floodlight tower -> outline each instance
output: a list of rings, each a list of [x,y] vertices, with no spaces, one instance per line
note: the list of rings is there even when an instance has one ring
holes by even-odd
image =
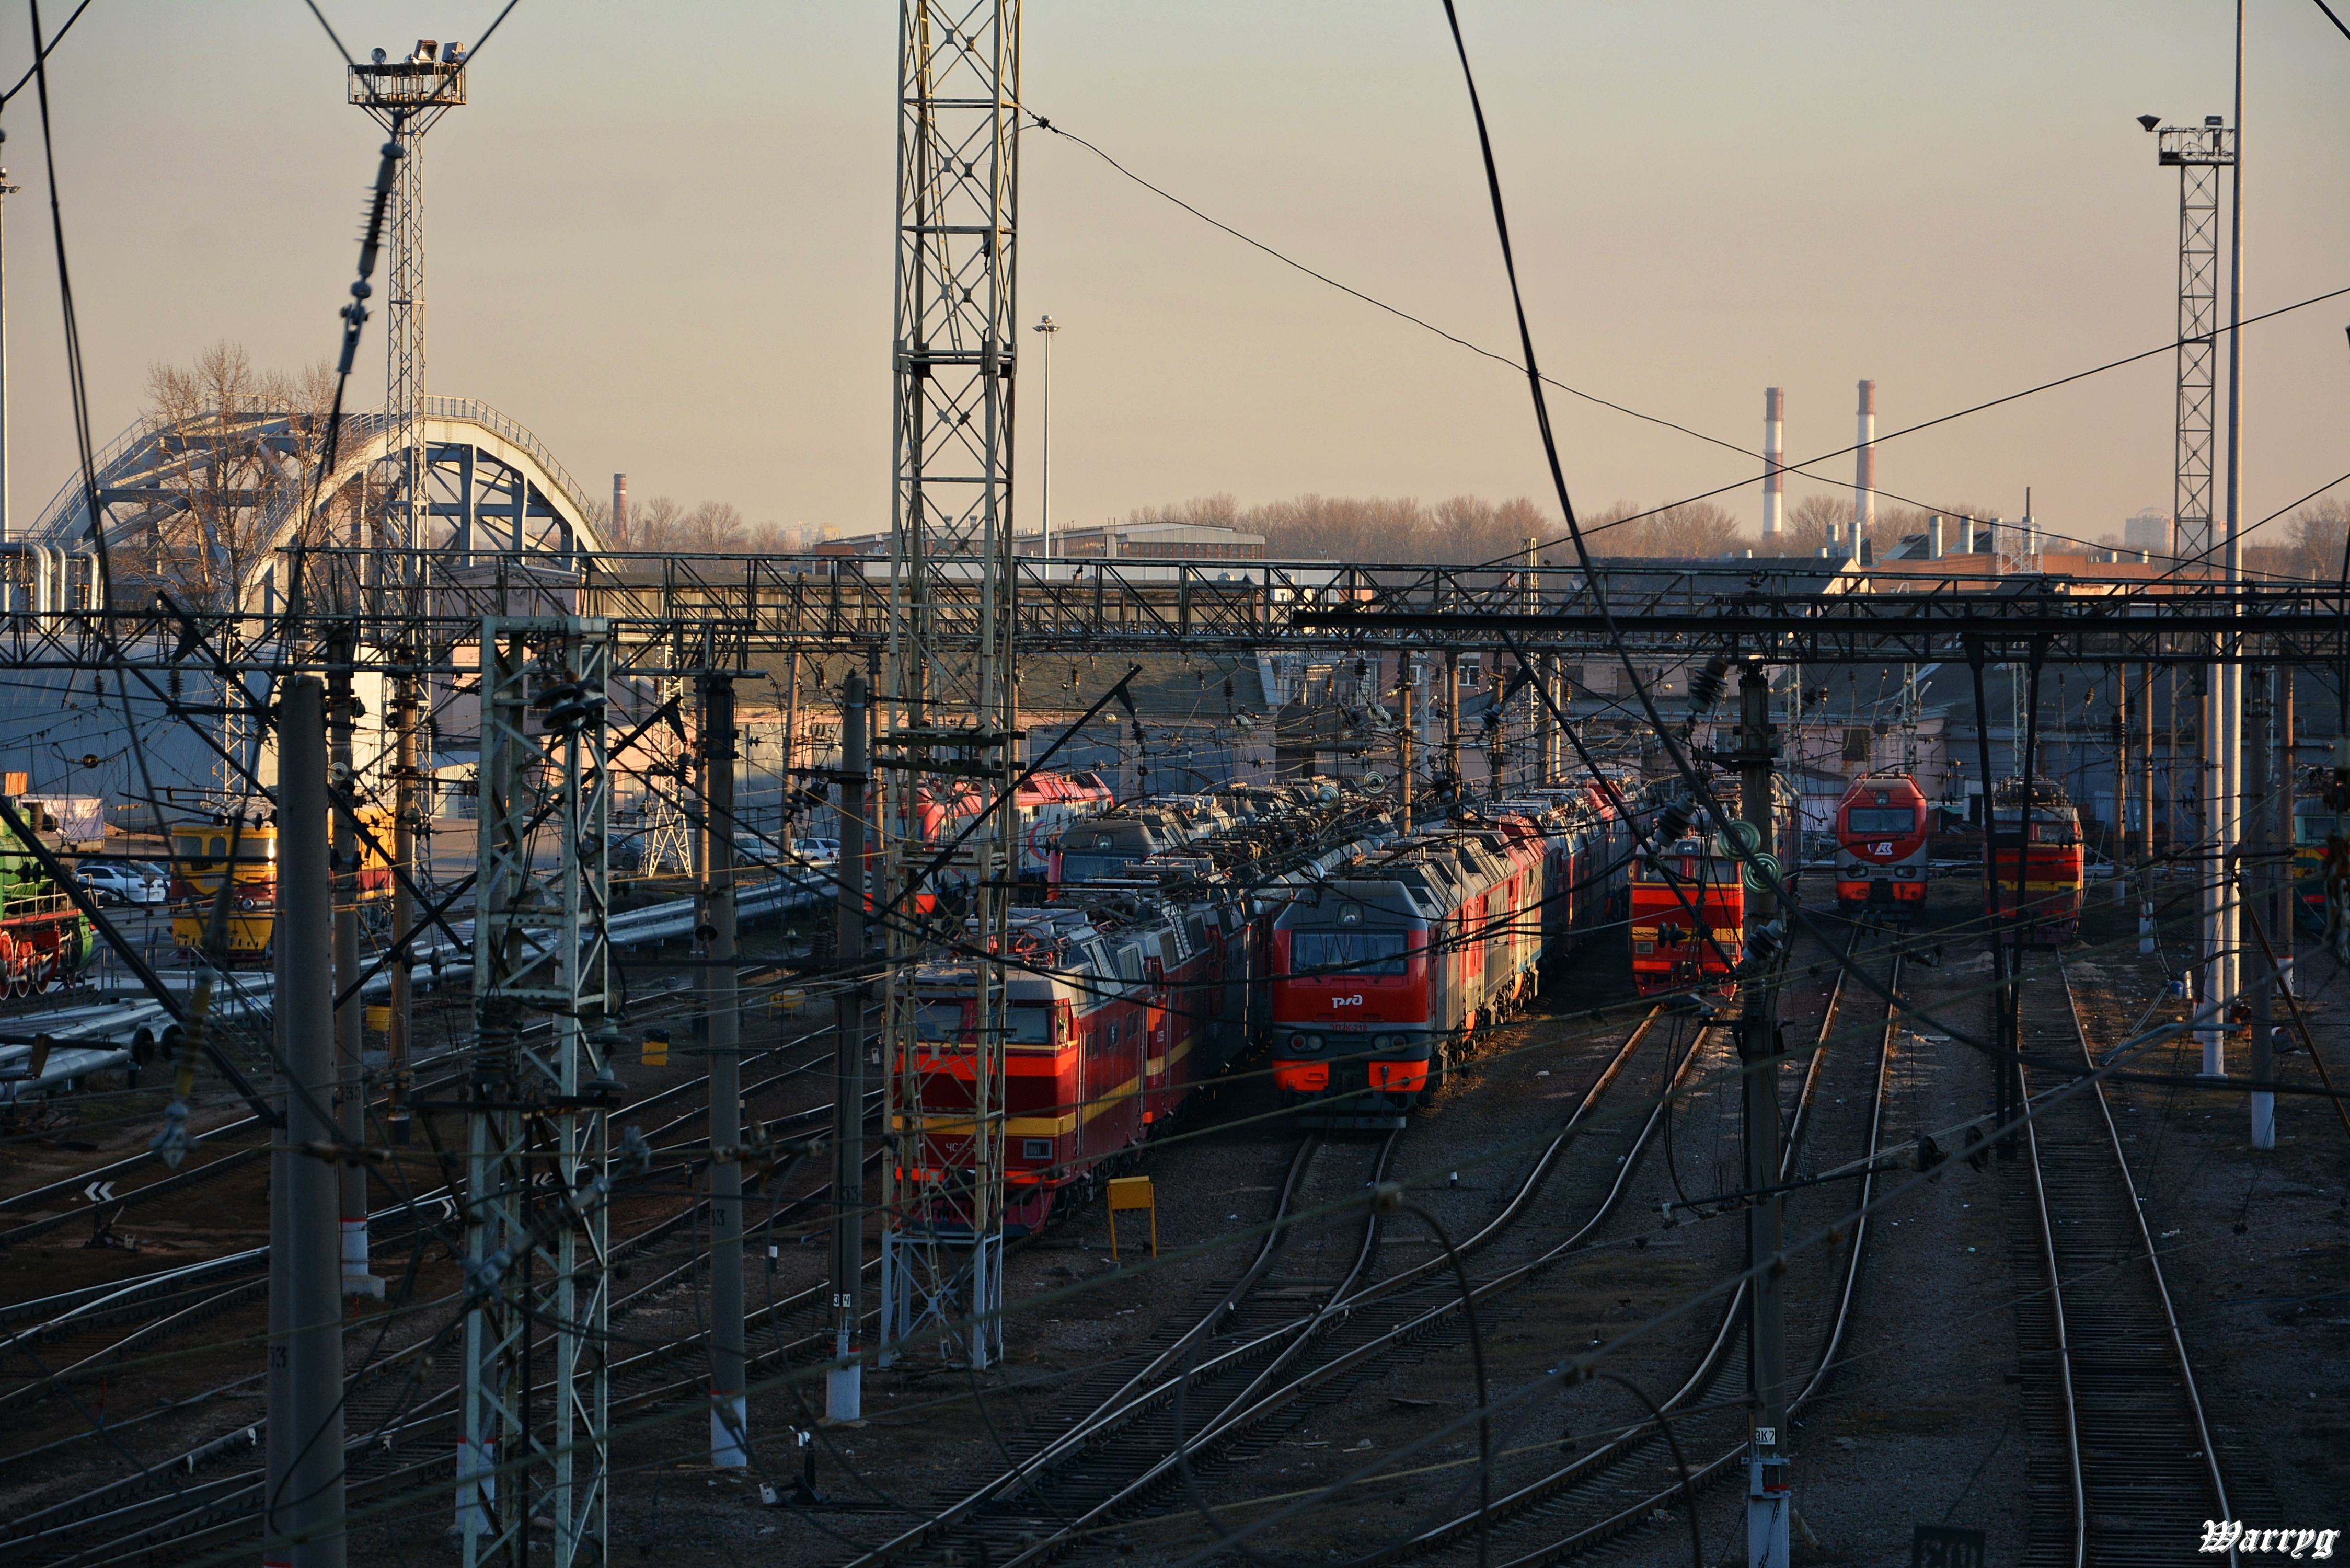
[[[901,1141],[887,1164],[880,1360],[888,1366],[919,1343],[978,1369],[1000,1355],[1003,1186],[1006,889],[1014,877],[1012,812],[1017,710],[1012,648],[1012,497],[1021,0],[900,0],[894,365],[891,608],[877,768],[885,773],[887,979],[881,1060],[887,1064],[887,1120]],[[951,953],[976,991],[971,1099],[951,1106],[925,1107],[919,1069],[925,1048],[916,965]],[[926,844],[917,828],[920,802],[969,799],[976,820],[952,846]]]
[[[388,371],[386,409],[387,447],[398,467],[397,492],[376,545],[374,582],[393,594],[417,581],[416,554],[428,545],[427,512],[421,495],[426,464],[419,440],[425,395],[426,362],[422,138],[450,109],[466,103],[465,54],[461,43],[420,39],[409,58],[393,62],[383,49],[374,49],[372,63],[349,67],[348,99],[380,122],[401,149],[389,227],[389,292],[386,304]]]
[[[2176,462],[2174,551],[2179,576],[2207,579],[2234,573],[2234,542],[2215,537],[2213,500],[2220,247],[2218,229],[2220,171],[2238,167],[2238,135],[2220,115],[2207,115],[2199,127],[2163,126],[2157,116],[2142,115],[2140,126],[2158,137],[2158,164],[2179,171],[2180,187],[2175,458]],[[2205,811],[2202,837],[2210,861],[2198,896],[2202,953],[2200,1002],[2232,994],[2234,987],[2226,869],[2235,837],[2234,768],[2238,736],[2233,667],[2217,660],[2205,670],[2204,722],[2199,724]],[[2201,1029],[2205,1074],[2224,1072],[2224,1030],[2217,1026]]]

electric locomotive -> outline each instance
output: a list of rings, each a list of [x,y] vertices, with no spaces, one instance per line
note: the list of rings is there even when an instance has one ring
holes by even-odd
[[[1840,910],[1848,914],[1868,909],[1908,919],[1921,908],[1927,896],[1928,803],[1914,780],[1907,774],[1887,773],[1865,776],[1854,782],[1838,806],[1835,825],[1836,838],[1836,896]]]
[[[2040,776],[2029,782],[2014,776],[1995,784],[1991,803],[1991,826],[1984,847],[1991,882],[1986,893],[1986,914],[1995,926],[2022,925],[2023,941],[2033,946],[2057,946],[2072,940],[2077,930],[2083,903],[2084,849],[2077,809],[2058,782]]]
[[[1637,857],[1631,869],[1630,903],[1631,967],[1636,988],[1644,995],[1714,984],[1726,986],[1743,955],[1745,903],[1743,867],[1713,831],[1702,831],[1652,844],[1648,853]]]
[[[1519,820],[1410,837],[1355,860],[1302,893],[1274,921],[1271,965],[1274,1081],[1284,1103],[1303,1106],[1301,1126],[1339,1128],[1392,1128],[1433,1095],[1478,1028],[1498,1022],[1536,989],[1544,941],[1542,906],[1549,889],[1545,839],[1532,825]]]
[[[1009,911],[1006,1016],[991,1024],[1003,1043],[1003,1075],[992,1098],[1005,1116],[1004,1233],[1016,1238],[1042,1226],[1064,1199],[1089,1198],[1100,1179],[1118,1174],[1194,1102],[1203,1086],[1270,1026],[1262,975],[1275,915],[1386,832],[1384,820],[1361,801],[1280,788],[1250,792],[1245,823],[1221,808],[1192,814],[1201,833],[1186,842],[1116,865],[1113,875],[1058,885],[1053,903]],[[908,1099],[892,1109],[905,1174],[930,1190],[928,1222],[942,1237],[969,1236],[971,1197],[965,1185],[978,1067],[977,971],[966,960],[922,964],[915,971],[917,1057],[899,1065]],[[1058,857],[1066,867],[1079,846],[1094,853],[1097,819],[1081,819],[1066,827]]]
[[[2292,875],[2299,924],[2312,930],[2324,929],[2327,914],[2327,862],[2329,855],[2341,856],[2345,821],[2323,794],[2298,797],[2293,804],[2293,835]]]

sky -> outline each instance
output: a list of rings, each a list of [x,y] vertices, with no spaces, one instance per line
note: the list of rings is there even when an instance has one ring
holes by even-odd
[[[2230,112],[2231,8],[2215,0],[1926,5],[1462,1],[1543,368],[1571,386],[1757,449],[1764,386],[1785,387],[1790,452],[1805,458],[1851,442],[1856,379],[1878,381],[1880,433],[2167,342],[2176,330],[2178,182],[2134,118]],[[470,96],[426,140],[430,389],[485,400],[534,431],[592,494],[625,470],[634,496],[733,502],[751,520],[860,532],[888,526],[897,7],[882,1],[640,5],[522,0],[470,70]],[[1069,140],[1032,130],[1023,138],[1019,317],[1053,314],[1052,495],[1058,526],[1207,494],[1551,495],[1522,377],[1290,270],[1152,196]],[[345,99],[343,62],[301,0],[95,0],[49,62],[57,181],[99,441],[138,417],[150,369],[224,339],[286,369],[332,355],[380,131]],[[1461,78],[1437,1],[1029,0],[1024,101],[1157,184],[1301,262],[1482,346],[1516,344]],[[1931,506],[1984,505],[2094,538],[2141,508],[2171,509],[2172,369],[2169,354],[1880,447],[1880,490]],[[2350,285],[2350,44],[2308,0],[2249,0],[2243,294],[2248,316]],[[9,486],[20,529],[71,476],[73,450],[40,119],[31,88],[6,104]],[[2250,524],[2350,469],[2350,296],[2244,331],[2242,515]],[[1577,506],[1669,500],[1748,481],[1719,500],[1757,525],[1757,462],[1557,394],[1554,410]],[[319,3],[351,50],[481,36],[495,5]],[[1036,523],[1039,410],[1023,401],[1015,507]],[[0,68],[11,82],[33,57],[26,13],[0,14]],[[362,348],[354,403],[382,401],[380,319]],[[1850,485],[1846,456],[1822,463],[1823,488]]]

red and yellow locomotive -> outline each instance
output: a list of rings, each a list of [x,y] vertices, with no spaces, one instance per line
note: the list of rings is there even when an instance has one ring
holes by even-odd
[[[2032,779],[2028,792],[2023,779],[2012,777],[1994,785],[1985,852],[1990,877],[1985,910],[1994,926],[2022,925],[2022,940],[2031,946],[2056,946],[2071,940],[2077,931],[2084,897],[2084,848],[2077,809],[2058,782],[2043,777]]]
[[[1836,894],[1839,909],[1849,915],[1866,909],[1906,917],[1913,915],[1926,901],[1929,835],[1928,802],[1913,778],[1905,774],[1888,773],[1864,776],[1852,784],[1836,811]]]

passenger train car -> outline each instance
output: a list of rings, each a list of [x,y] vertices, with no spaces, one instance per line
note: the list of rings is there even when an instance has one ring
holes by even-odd
[[[1928,892],[1929,804],[1913,778],[1904,773],[1872,774],[1855,781],[1837,807],[1835,826],[1836,841],[1836,897],[1840,909],[1848,914],[1869,910],[1908,918],[1923,906]]]
[[[2030,946],[2057,946],[2074,939],[2083,906],[2084,847],[2077,810],[2059,783],[2043,777],[2032,780],[2028,793],[2023,780],[2012,777],[1996,783],[1991,802],[1992,821],[1985,848],[1991,885],[1986,893],[1986,913],[1995,927],[2022,924],[2023,940]]]
[[[1186,820],[1202,830],[1162,851],[1118,862],[1114,875],[1057,884],[1053,902],[1011,912],[1013,953],[1002,1099],[1006,1117],[1006,1234],[1017,1237],[1040,1226],[1070,1193],[1082,1199],[1191,1106],[1205,1085],[1270,1025],[1262,978],[1276,917],[1332,868],[1388,834],[1378,803],[1289,785],[1233,803],[1223,791]],[[969,962],[926,964],[916,971],[920,1057],[902,1066],[913,1103],[892,1112],[916,1125],[892,1127],[939,1191],[931,1220],[942,1234],[968,1233],[970,1214],[958,1211],[947,1173],[967,1163],[977,1064],[977,971]],[[1079,845],[1090,855],[1097,824],[1081,820],[1065,831],[1064,868]]]

